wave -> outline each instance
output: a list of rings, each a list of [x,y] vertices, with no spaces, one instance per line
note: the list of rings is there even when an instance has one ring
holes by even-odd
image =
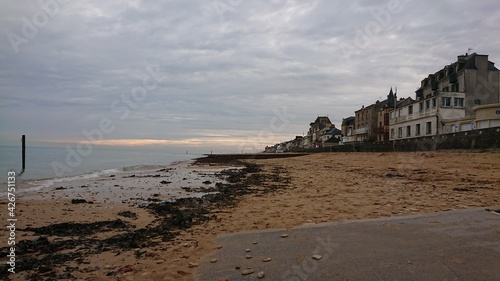
[[[172,161],[172,162],[160,165],[156,164],[137,165],[127,166],[116,169],[106,169],[84,173],[77,175],[73,175],[62,177],[33,179],[18,177],[17,192],[24,193],[30,193],[50,188],[59,183],[65,182],[86,180],[101,177],[112,174],[116,174],[134,172],[145,171],[173,167],[183,166],[193,162],[193,158],[188,160]],[[6,189],[0,188],[0,196],[6,195]]]
[[[54,184],[64,182],[82,180],[95,178],[106,175],[111,174],[123,172],[121,169],[104,169],[106,170],[97,171],[83,174],[74,176],[61,177],[57,178],[42,179],[32,180],[26,180],[25,183],[31,187],[24,188],[17,191],[24,192],[31,192],[40,190],[52,187]]]
[[[126,172],[133,171],[149,170],[161,168],[165,167],[165,165],[133,165],[135,166],[130,166],[124,167],[123,166],[122,171]]]

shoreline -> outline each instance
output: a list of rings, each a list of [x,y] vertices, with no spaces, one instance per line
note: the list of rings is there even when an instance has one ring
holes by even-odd
[[[18,230],[18,241],[27,240],[37,241],[25,255],[33,258],[64,253],[58,264],[46,265],[40,264],[31,270],[8,276],[14,280],[26,280],[31,273],[43,278],[51,276],[93,280],[195,280],[197,266],[206,255],[217,249],[213,242],[218,235],[244,231],[284,228],[335,221],[397,216],[494,205],[500,202],[500,178],[495,169],[500,163],[497,152],[473,153],[438,152],[431,153],[318,153],[283,159],[273,154],[267,159],[248,158],[243,160],[212,157],[201,158],[190,167],[195,170],[229,167],[222,175],[228,183],[218,185],[220,194],[210,194],[204,198],[182,199],[172,202],[153,202],[150,209],[127,204],[74,204],[63,198],[50,198],[50,206],[46,205],[47,200],[19,199],[20,225],[24,230]],[[65,223],[76,221],[68,229],[78,229],[81,233],[68,231],[65,235],[33,233],[43,226]],[[63,245],[80,245],[76,252],[84,256],[70,255]],[[236,165],[246,165],[244,169],[231,169]],[[22,220],[29,221],[32,225],[22,225]],[[53,253],[40,251],[53,249]]]
[[[257,172],[255,166],[246,165],[238,161],[207,161],[199,159],[176,162],[160,169],[127,171],[96,177],[73,178],[63,181],[43,190],[25,190],[19,192],[18,222],[16,226],[18,238],[16,245],[17,257],[17,274],[8,277],[19,280],[33,278],[83,278],[80,274],[101,270],[95,267],[91,271],[86,266],[82,273],[81,266],[93,262],[87,261],[94,255],[106,256],[110,252],[120,255],[126,251],[126,260],[143,256],[140,249],[156,247],[170,243],[183,231],[200,222],[213,219],[211,211],[220,206],[233,206],[240,195],[250,193],[241,181],[248,172]],[[129,270],[108,264],[106,276],[118,278]],[[3,265],[8,252],[8,248],[2,248],[1,255]],[[2,268],[2,278],[6,278],[7,270]]]

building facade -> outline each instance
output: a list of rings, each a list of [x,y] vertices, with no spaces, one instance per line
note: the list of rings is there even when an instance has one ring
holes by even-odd
[[[373,105],[366,106],[368,107],[362,106],[363,107],[355,112],[355,129],[353,133],[354,135],[354,141],[359,142],[369,141],[371,133],[373,136],[373,131],[369,129],[372,127],[373,119],[373,114],[374,110]]]
[[[488,55],[481,55],[474,53],[469,55],[467,54],[458,56],[457,61],[444,67],[444,68],[422,80],[420,87],[416,92],[416,96],[417,100],[423,100],[432,97],[437,97],[446,96],[451,97],[464,98],[464,100],[458,100],[459,104],[464,108],[466,116],[474,115],[473,107],[480,105],[498,103],[500,100],[500,71],[496,68],[494,63],[488,60]]]
[[[321,147],[324,141],[322,138],[323,135],[334,126],[330,120],[327,116],[318,116],[315,121],[310,123],[310,126],[306,136],[304,137],[303,144],[304,148],[316,148]]]
[[[416,92],[416,100],[407,104],[398,104],[395,109],[390,111],[390,139],[393,140],[450,133],[472,129],[474,125],[474,107],[483,104],[499,103],[500,94],[500,72],[489,59],[487,55],[475,54],[459,56],[456,62],[429,76],[421,81],[421,86]]]
[[[495,103],[497,104],[492,104],[477,106],[473,108],[476,114],[472,129],[482,129],[496,127],[500,127],[500,103]]]
[[[354,141],[358,142],[375,141],[384,141],[386,135],[389,136],[389,116],[388,99],[383,101],[377,101],[373,104],[366,107],[363,106],[359,111],[355,111],[355,129],[353,133],[354,137]],[[390,95],[392,92],[391,88]],[[392,96],[395,98],[395,95]]]
[[[355,117],[353,116],[349,116],[351,117],[343,118],[341,127],[342,139],[342,143],[344,144],[348,143],[353,142],[355,141],[354,137],[355,123]]]
[[[455,92],[451,95],[443,95],[440,100],[436,97],[432,97],[422,100],[416,101],[412,100],[405,103],[401,102],[396,108],[390,112],[390,140],[404,139],[425,136],[436,135],[446,133],[451,133],[451,129],[445,126],[446,122],[465,117],[465,108],[462,103],[455,103],[455,99],[459,100],[463,100],[463,95],[454,96]]]

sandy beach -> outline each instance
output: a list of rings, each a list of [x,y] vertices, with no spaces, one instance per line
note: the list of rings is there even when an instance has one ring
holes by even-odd
[[[6,276],[2,267],[2,277],[18,280],[57,278],[79,280],[197,280],[196,270],[203,257],[218,248],[212,240],[220,234],[276,228],[290,228],[301,225],[346,220],[394,216],[500,205],[500,156],[498,152],[437,152],[406,153],[319,153],[287,158],[230,160],[215,158],[173,167],[166,167],[149,171],[134,171],[97,178],[55,184],[50,188],[18,195],[16,208],[17,220],[16,229],[17,273]],[[5,264],[8,248],[2,248],[2,264]],[[171,198],[194,197],[173,203]],[[6,213],[2,212],[2,221],[6,221]]]

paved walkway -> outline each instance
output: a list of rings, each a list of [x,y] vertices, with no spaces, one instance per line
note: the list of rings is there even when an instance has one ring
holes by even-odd
[[[223,246],[200,263],[197,273],[200,280],[245,280],[423,280],[500,280],[500,214],[482,208],[411,216],[340,222],[300,227],[289,230],[280,229],[232,234],[219,237],[215,243]],[[250,267],[255,272],[244,276],[241,272]],[[257,274],[262,271],[266,274],[263,279],[259,279]],[[262,260],[269,257],[271,261],[266,262]],[[500,207],[492,207],[494,211]],[[215,257],[217,262],[211,262]]]

